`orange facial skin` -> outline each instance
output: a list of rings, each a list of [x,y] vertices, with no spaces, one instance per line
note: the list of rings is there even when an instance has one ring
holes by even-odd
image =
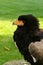
[[[13,22],[13,25],[24,26],[24,24],[22,20],[17,20]]]

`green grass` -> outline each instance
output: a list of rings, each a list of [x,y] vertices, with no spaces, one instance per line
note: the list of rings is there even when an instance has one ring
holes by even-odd
[[[23,58],[16,47],[13,40],[13,32],[16,30],[17,26],[13,26],[11,21],[6,22],[8,21],[1,21],[0,24],[0,65],[2,65],[4,62],[12,60],[16,59],[14,60],[19,59],[23,59]],[[8,48],[10,50],[5,49]]]
[[[39,24],[40,24],[39,26],[42,30],[43,28],[43,18],[39,18]]]
[[[30,14],[30,13],[38,17],[42,17],[43,19],[43,0],[0,0],[0,19],[13,19],[18,17],[19,15],[24,14]]]
[[[40,28],[42,28],[43,30],[43,0],[0,0],[0,65],[1,65],[5,62],[16,59],[23,59],[23,58],[16,47],[14,43],[15,43],[13,40],[13,32],[16,30],[17,26],[13,26],[12,24],[13,20],[17,19],[19,15],[24,14],[30,14],[30,13],[34,15],[38,18],[39,18],[40,23],[39,21],[40,24]],[[7,48],[11,49],[10,50],[6,50],[6,49]],[[5,47],[6,47],[6,48],[5,48]]]

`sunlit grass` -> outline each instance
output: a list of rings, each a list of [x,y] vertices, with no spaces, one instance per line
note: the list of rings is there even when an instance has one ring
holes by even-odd
[[[39,18],[40,23],[39,21],[40,25],[40,28],[43,29],[43,18]]]
[[[6,21],[5,20],[3,21],[3,20],[0,20],[0,65],[2,65],[4,62],[10,61],[10,60],[14,60],[14,59],[22,59],[21,55],[16,47],[13,40],[13,35],[15,30],[16,30],[17,26],[14,26],[12,25],[13,22],[9,20],[9,21]],[[9,50],[5,49],[8,48]],[[17,53],[18,53],[18,54]],[[18,55],[19,54],[19,55]]]
[[[0,35],[5,35],[14,34],[12,33],[16,30],[17,26],[16,25],[14,26],[12,21],[0,21]]]

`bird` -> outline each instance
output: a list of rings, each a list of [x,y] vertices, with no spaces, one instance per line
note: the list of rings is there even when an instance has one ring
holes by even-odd
[[[43,33],[42,33],[43,31],[39,28],[39,20],[37,19],[38,18],[31,14],[27,14],[27,15],[20,15],[17,20],[13,22],[13,25],[17,25],[17,28],[16,31],[15,30],[13,35],[13,40],[14,40],[14,42],[16,42],[16,45],[17,45],[18,49],[22,56],[23,55],[24,58],[27,62],[30,62],[31,65],[35,65],[36,63],[34,61],[29,49],[28,49],[29,46],[33,42],[39,41],[39,43],[42,37],[42,35]],[[40,36],[39,33],[40,33]],[[41,33],[42,33],[42,34]]]

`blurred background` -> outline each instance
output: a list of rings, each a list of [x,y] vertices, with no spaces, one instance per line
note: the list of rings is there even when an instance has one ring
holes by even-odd
[[[39,20],[40,25],[39,26],[42,30],[43,28],[43,0],[0,0],[0,65],[1,65],[6,62],[12,60],[18,60],[16,59],[20,60],[18,59],[23,59],[23,58],[16,47],[14,43],[15,43],[13,40],[13,34],[17,27],[18,26],[13,26],[12,24],[14,20],[18,18],[19,15],[26,14],[32,14],[38,18]]]

